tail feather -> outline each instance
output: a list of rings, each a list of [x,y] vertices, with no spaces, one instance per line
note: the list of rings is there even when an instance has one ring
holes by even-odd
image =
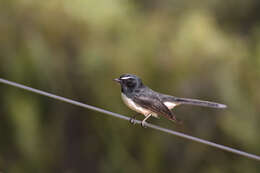
[[[185,104],[199,106],[209,107],[214,108],[223,109],[227,107],[226,105],[214,102],[206,101],[196,99],[180,98],[176,98],[175,96],[174,100],[179,103],[181,104]]]

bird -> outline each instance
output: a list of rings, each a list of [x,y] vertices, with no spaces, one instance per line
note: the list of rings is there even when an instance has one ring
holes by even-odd
[[[169,95],[160,93],[153,90],[147,86],[143,84],[142,79],[137,76],[133,74],[123,74],[118,78],[116,78],[113,80],[120,84],[121,88],[121,96],[124,103],[131,109],[138,113],[130,119],[131,124],[135,122],[134,120],[138,114],[142,114],[146,117],[141,121],[141,126],[144,127],[146,122],[150,117],[154,117],[158,118],[160,114],[161,115],[170,120],[176,123],[182,123],[181,121],[177,120],[175,114],[171,110],[175,107],[179,105],[191,105],[207,107],[221,109],[227,108],[227,105],[214,102],[195,99],[186,98],[182,98]]]

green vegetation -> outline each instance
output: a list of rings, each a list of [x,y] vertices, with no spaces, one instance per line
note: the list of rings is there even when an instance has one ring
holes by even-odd
[[[205,139],[260,155],[260,105],[260,21],[260,2],[256,0],[204,1],[173,0],[157,1],[138,0],[133,1],[117,0],[110,1],[102,0],[62,0],[31,1],[27,0],[2,0],[0,4],[0,76],[26,85],[130,116],[135,114],[121,102],[119,86],[111,80],[123,73],[133,73],[143,78],[145,83],[155,90],[176,96],[202,99],[220,102],[229,105],[227,110],[219,110],[187,106],[181,106],[174,110],[178,118],[183,120],[185,126],[179,127],[164,119],[150,119],[149,122]],[[235,172],[260,173],[260,166],[258,162],[149,129],[143,129],[118,119],[0,84],[0,171],[13,173],[56,172],[72,173],[81,172],[105,172],[110,173],[129,172],[173,172],[180,173],[197,172],[214,173],[221,172],[226,173]]]

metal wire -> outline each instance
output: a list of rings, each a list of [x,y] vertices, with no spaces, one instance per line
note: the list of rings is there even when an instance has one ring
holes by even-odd
[[[36,89],[20,84],[7,80],[0,78],[0,83],[6,84],[12,86],[26,90],[35,93],[52,98],[58,100],[69,103],[74,105],[92,110],[98,112],[116,117],[124,120],[128,120],[132,119],[123,115],[106,110],[93,106],[76,101],[63,97],[59,96],[43,91]],[[157,126],[152,124],[146,123],[145,125],[150,128],[170,134],[183,138],[200,143],[216,148],[230,152],[239,155],[252,159],[260,161],[260,156],[252,154],[236,149],[222,145],[205,140],[182,133],[168,129]],[[134,120],[134,123],[140,124],[141,122],[142,121],[136,120]]]

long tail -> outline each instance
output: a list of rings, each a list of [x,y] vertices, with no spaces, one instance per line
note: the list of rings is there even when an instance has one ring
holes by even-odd
[[[174,100],[177,102],[181,104],[185,104],[199,106],[209,107],[214,108],[223,109],[227,107],[226,105],[214,102],[199,100],[195,99],[181,98],[176,98],[175,96]]]

